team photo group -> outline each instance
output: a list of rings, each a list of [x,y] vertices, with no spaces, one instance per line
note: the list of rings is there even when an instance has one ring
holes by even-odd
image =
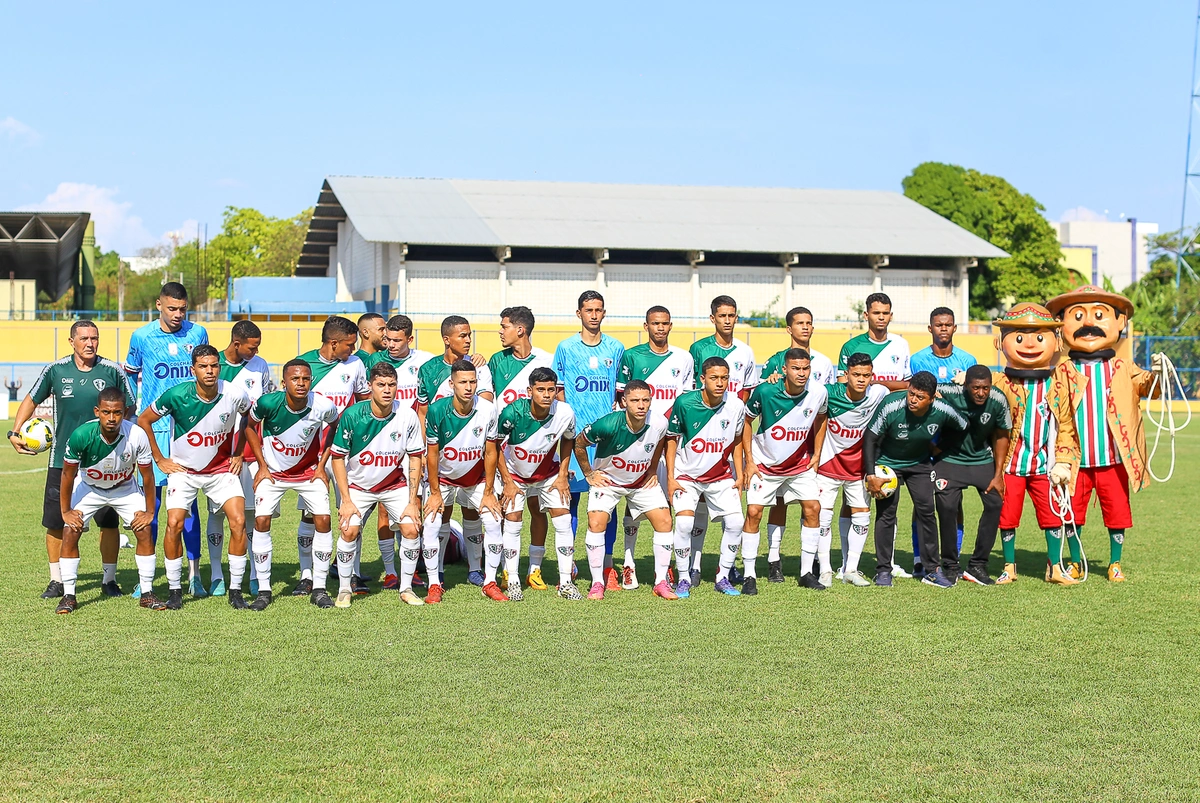
[[[189,597],[225,596],[232,608],[262,611],[272,603],[274,537],[295,535],[300,568],[290,592],[320,608],[348,607],[377,583],[414,607],[443,601],[446,562],[466,559],[468,583],[492,601],[520,601],[528,591],[554,591],[565,600],[595,599],[647,585],[663,600],[687,599],[707,579],[716,595],[756,595],[765,518],[767,583],[784,583],[783,550],[800,554],[795,580],[801,588],[888,586],[906,577],[943,590],[963,581],[983,586],[1017,582],[1016,536],[1027,497],[1045,538],[1045,582],[1074,586],[1088,577],[1083,528],[1094,496],[1108,537],[1108,581],[1123,582],[1122,545],[1132,523],[1130,497],[1149,483],[1140,400],[1157,396],[1164,365],[1158,354],[1146,371],[1116,353],[1134,310],[1128,298],[1087,285],[1041,303],[1018,303],[993,321],[1004,367],[996,373],[954,344],[955,314],[943,306],[929,312],[930,345],[913,355],[905,338],[891,332],[892,299],[877,291],[864,299],[866,329],[829,357],[811,348],[815,316],[801,305],[785,315],[790,345],[759,365],[751,348],[733,335],[739,316],[735,299],[718,295],[710,304],[713,334],[682,348],[671,343],[672,313],[662,305],[644,312],[645,342],[628,349],[603,331],[604,298],[590,290],[577,299],[581,330],[549,352],[532,345],[535,315],[527,306],[508,307],[499,313],[499,351],[485,358],[468,319],[450,315],[441,322],[442,353],[418,351],[408,316],[329,317],[317,347],[283,364],[276,381],[259,353],[264,333],[250,320],[236,322],[224,349],[211,345],[204,327],[188,320],[186,288],[168,282],[157,300],[159,316],[133,333],[123,363],[99,357],[99,326],[83,319],[70,326],[71,354],[45,367],[19,407],[9,439],[18,454],[50,454],[42,511],[51,581],[43,594],[61,615],[76,611],[81,539],[98,530],[103,595],[121,596],[115,572],[121,545],[133,545],[139,582],[131,595],[147,610],[178,610]],[[634,557],[643,521],[651,530],[654,580],[640,581]],[[716,574],[704,577],[701,560],[710,520],[721,522]],[[377,543],[384,575],[377,580],[363,571],[364,544]],[[301,521],[293,534],[273,527],[284,504],[297,504]],[[895,538],[911,529],[913,564],[902,568],[894,557]],[[963,494],[974,489],[983,505],[977,521],[963,519]],[[153,592],[160,543],[167,584],[165,598]],[[989,560],[999,534],[1004,562],[998,577],[989,574]],[[912,502],[911,522],[897,520],[901,487]],[[860,569],[869,534],[873,537],[874,575]],[[589,574],[581,584],[575,554],[580,534]],[[206,543],[210,575],[205,584],[199,563]],[[45,402],[53,405],[52,421],[35,415]],[[833,561],[834,527],[840,535],[840,563]],[[613,561],[618,535],[623,536],[624,559]],[[522,560],[522,533],[527,523],[530,542]],[[963,559],[964,529],[974,539]]]

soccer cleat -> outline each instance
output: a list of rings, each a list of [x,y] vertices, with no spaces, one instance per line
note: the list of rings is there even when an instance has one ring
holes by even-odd
[[[260,590],[260,585],[258,579],[251,579],[249,586],[249,592],[251,596],[257,596]]]
[[[781,565],[781,561],[768,561],[768,583],[781,583],[785,582],[785,577]]]
[[[675,581],[674,570],[668,566],[667,573],[667,581],[673,585]]]
[[[893,586],[893,577],[891,572],[886,570],[880,570],[875,574],[874,582],[876,586],[889,588]]]
[[[399,592],[399,596],[402,602],[412,606],[420,606],[425,604],[425,601],[418,597],[412,589],[407,589]],[[342,594],[340,591],[339,596],[340,601]]]
[[[916,561],[911,575],[912,579],[923,580],[926,574],[922,563]]]
[[[426,583],[424,579],[420,577],[418,572],[414,571],[412,583],[413,587],[425,587]]]
[[[339,590],[335,603],[335,607],[343,609],[351,607],[353,594],[350,590]],[[403,600],[403,593],[401,597]],[[407,592],[411,594],[413,592]]]
[[[893,564],[890,573],[894,578],[908,579],[912,579],[913,575],[902,568],[899,565]]]
[[[689,573],[689,582],[691,587],[698,587],[701,583],[701,573],[699,569],[692,569]]]
[[[1073,578],[1082,581],[1084,576],[1081,563],[1077,562],[1071,562],[1068,565],[1067,573]]]
[[[728,578],[733,585],[742,584],[745,575],[734,566],[730,568]]]
[[[470,584],[481,587],[485,584],[485,575],[480,571],[472,571],[467,574],[467,579]]]
[[[151,610],[160,611],[166,609],[166,605],[154,595],[152,591],[147,591],[139,595],[138,600],[139,607]]]
[[[962,575],[962,580],[972,583],[984,586],[994,585],[996,581],[991,578],[985,569],[977,567],[969,567]]]
[[[273,602],[273,596],[271,590],[261,590],[256,596],[254,601],[249,606],[249,610],[260,612],[266,609]]]
[[[1059,564],[1053,564],[1048,567],[1047,575],[1048,573],[1047,582],[1057,585],[1069,586],[1080,584],[1080,582],[1072,577],[1066,572],[1064,572]]]
[[[835,579],[840,581],[844,579],[845,569],[844,565],[837,570],[835,574]]]
[[[382,588],[386,590],[394,590],[399,588],[399,581],[397,576],[393,574],[385,574],[382,581]]]
[[[635,590],[640,586],[636,575],[636,568],[632,565],[623,565],[621,587],[625,590]]]
[[[943,570],[947,578],[951,580],[951,582],[956,583],[963,578],[964,572],[960,567],[956,567]]]
[[[1108,580],[1112,582],[1125,582],[1126,579],[1119,562],[1114,562],[1109,565],[1107,572]]]
[[[306,578],[302,578],[293,589],[290,595],[296,597],[309,596],[313,593],[313,580]]]
[[[366,595],[370,593],[370,590],[365,577],[354,575],[351,576],[351,587],[354,595]]]
[[[921,582],[924,584],[933,586],[939,588],[946,589],[954,587],[955,582],[949,578],[940,567],[934,571],[927,573],[923,576]]]
[[[101,584],[101,591],[105,596],[112,597],[121,597],[123,594],[118,584],[114,581],[109,581]]]
[[[817,576],[808,572],[799,577],[797,581],[799,587],[815,590],[825,590],[829,587],[821,583]]]
[[[758,594],[757,583],[757,579],[754,577],[746,577],[743,581],[743,583],[741,591],[742,595],[753,596]]]
[[[225,596],[227,593],[227,589],[225,581],[222,577],[211,582],[209,592],[210,596],[216,597]]]
[[[677,597],[681,599],[688,598],[690,594],[691,585],[688,578],[681,578],[676,586],[674,590]]]
[[[375,582],[376,578],[372,576],[368,575],[357,575],[360,581],[365,584],[369,584]]]
[[[616,591],[621,590],[622,586],[617,572],[614,567],[606,567],[603,571],[605,586],[605,591]]]
[[[77,602],[75,594],[65,594],[62,598],[55,610],[55,614],[69,614],[75,611],[77,607]]]
[[[1017,574],[1015,564],[1010,563],[1006,563],[1002,572],[998,577],[994,583],[998,585],[1011,584],[1017,580]]]
[[[130,595],[135,600],[141,598],[142,590],[139,582],[134,588]]]
[[[506,587],[506,594],[509,601],[518,602],[523,601],[523,591],[519,580],[515,580],[515,581],[508,583]]]
[[[526,579],[526,583],[529,588],[536,590],[548,590],[548,586],[543,580],[540,568],[537,568],[530,571]]]
[[[558,586],[557,591],[558,596],[564,599],[572,601],[580,601],[584,598],[573,582],[568,582]]]
[[[169,610],[180,610],[183,606],[183,593],[181,588],[169,589],[166,607]]]
[[[833,575],[832,571],[826,571],[820,573],[818,578],[820,583],[827,588],[831,587],[833,583]]]
[[[671,588],[670,584],[665,580],[655,584],[653,588],[653,594],[666,600],[676,600],[680,598]]]
[[[230,589],[227,595],[229,604],[236,610],[247,610],[249,606],[244,597],[241,589]]]
[[[61,582],[51,580],[41,596],[42,599],[55,599],[64,596],[64,587]]]
[[[593,600],[603,600],[605,596],[605,584],[601,582],[594,582],[591,586],[586,599]]]
[[[322,588],[318,588],[313,590],[310,595],[310,603],[321,609],[326,609],[334,607],[334,601],[329,595],[326,589]]]
[[[428,588],[426,596],[423,601],[427,604],[436,604],[442,601],[444,591],[444,587],[440,584],[431,584]]]
[[[741,591],[736,588],[727,576],[717,581],[714,586],[714,590],[724,595],[731,596],[737,596],[741,595]]]
[[[843,573],[840,581],[844,584],[850,584],[857,587],[867,587],[871,585],[871,582],[861,571],[855,570],[856,571]]]
[[[481,587],[481,592],[484,597],[497,602],[503,602],[508,601],[508,597],[502,592],[497,584],[493,581],[485,584]]]
[[[192,576],[189,582],[188,592],[193,598],[200,599],[208,597],[208,593],[203,584],[199,576]]]

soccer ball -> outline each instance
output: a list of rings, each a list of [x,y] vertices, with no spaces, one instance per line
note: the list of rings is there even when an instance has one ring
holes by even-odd
[[[23,424],[18,433],[26,448],[36,453],[41,453],[51,448],[54,437],[54,432],[52,424],[44,418],[34,417]]]
[[[898,487],[898,480],[894,470],[887,466],[881,465],[876,465],[875,470],[875,476],[884,480],[881,490],[884,497],[889,497],[894,494]]]

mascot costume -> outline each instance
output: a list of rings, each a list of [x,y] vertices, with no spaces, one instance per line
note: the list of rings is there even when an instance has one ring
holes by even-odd
[[[1051,507],[1051,486],[1070,486],[1080,460],[1074,423],[1068,397],[1056,377],[1055,364],[1060,351],[1058,333],[1062,325],[1044,306],[1031,303],[1020,303],[992,322],[1001,331],[995,345],[1005,354],[1006,370],[993,374],[993,385],[1004,393],[1010,406],[1012,423],[1009,452],[1005,461],[1004,478],[1005,486],[1000,528],[1005,567],[996,584],[1009,584],[1017,579],[1015,563],[1015,535],[1021,519],[1026,493],[1032,501],[1038,524],[1045,534],[1048,554],[1046,581],[1062,585],[1072,585],[1078,583],[1062,566],[1063,522]]]

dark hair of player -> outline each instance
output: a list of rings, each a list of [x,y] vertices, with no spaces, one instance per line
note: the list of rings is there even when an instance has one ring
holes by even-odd
[[[501,319],[507,318],[511,324],[525,328],[525,335],[528,336],[532,334],[535,324],[535,317],[531,310],[526,306],[514,306],[504,308],[500,314]]]
[[[97,397],[97,407],[104,402],[119,402],[123,410],[125,406],[125,396],[121,389],[115,386],[107,386],[100,391]]]
[[[726,360],[720,357],[714,356],[706,359],[702,364],[701,376],[705,376],[710,368],[716,367],[720,367],[724,368],[728,371],[729,366]]]
[[[666,314],[670,319],[671,313],[665,306],[660,305],[656,305],[649,308],[646,312],[645,318],[647,321],[652,314]]]
[[[556,373],[550,367],[541,366],[530,372],[529,383],[530,386],[544,382],[553,382],[557,383],[558,378]]]
[[[858,366],[864,366],[873,367],[873,360],[868,354],[861,352],[855,352],[848,357],[847,362],[847,368],[850,368]]]
[[[78,330],[82,328],[89,328],[98,330],[97,324],[93,321],[89,319],[81,319],[74,322],[70,328],[70,337],[74,338]]]
[[[865,302],[864,311],[869,311],[872,305],[876,303],[880,303],[884,304],[890,308],[892,307],[892,302],[889,296],[886,293],[878,292],[868,295]]]
[[[389,363],[385,361],[381,361],[374,364],[370,369],[368,375],[368,383],[372,382],[376,379],[381,377],[397,379],[397,373],[394,367]]]
[[[281,372],[281,377],[286,377],[290,369],[295,368],[300,368],[307,369],[311,374],[311,366],[306,361],[299,358],[294,358],[285,363]]]
[[[191,362],[193,366],[197,364],[200,358],[211,357],[219,359],[219,352],[215,347],[209,344],[202,344],[194,347],[191,356]]]
[[[466,359],[461,359],[454,362],[451,367],[451,375],[465,372],[476,373],[477,369],[471,361]]]
[[[602,306],[605,302],[603,296],[598,292],[593,290],[589,290],[584,292],[578,297],[577,310],[581,310],[584,304],[588,302],[597,300],[601,302]]]
[[[807,350],[799,348],[790,348],[785,352],[783,360],[785,364],[793,360],[811,361],[811,355]]]
[[[626,397],[631,391],[638,390],[642,390],[652,394],[650,385],[644,381],[639,379],[635,379],[628,382],[625,386],[623,393]]]
[[[969,366],[965,373],[965,382],[979,381],[983,380],[991,384],[992,382],[991,370],[987,366],[980,364]]]
[[[241,320],[236,322],[232,328],[231,333],[232,339],[242,342],[257,338],[261,339],[262,336],[260,328],[253,322],[249,320]]]
[[[357,325],[345,317],[335,315],[328,318],[323,326],[321,335],[323,343],[337,340],[341,340],[353,335],[357,337],[358,332]]]
[[[469,321],[464,317],[456,315],[451,315],[443,319],[440,331],[442,336],[449,336],[457,327],[465,325],[469,326]]]
[[[737,308],[737,303],[731,296],[725,295],[720,295],[712,299],[710,306],[710,314],[715,315],[720,307],[728,306],[733,307],[736,312]]]
[[[378,313],[373,312],[368,312],[358,317],[357,323],[360,327],[364,322],[376,319],[384,320],[384,316]]]
[[[810,320],[815,320],[815,319],[812,313],[808,308],[801,306],[797,306],[788,311],[785,318],[786,322],[786,325],[790,327],[794,322],[795,317],[806,313],[810,318]]]
[[[910,388],[924,393],[931,397],[935,396],[937,389],[937,381],[933,374],[927,371],[920,371],[913,375],[909,381]]]
[[[181,283],[175,282],[168,282],[161,286],[159,298],[167,298],[186,301],[188,297],[186,288]]]
[[[955,318],[955,314],[949,307],[941,306],[931,310],[929,318],[931,324],[933,322],[934,318],[942,316],[949,316],[953,321]]]
[[[413,322],[407,315],[399,314],[389,318],[386,324],[386,329],[390,331],[398,331],[403,333],[408,337],[412,337],[413,327]]]

